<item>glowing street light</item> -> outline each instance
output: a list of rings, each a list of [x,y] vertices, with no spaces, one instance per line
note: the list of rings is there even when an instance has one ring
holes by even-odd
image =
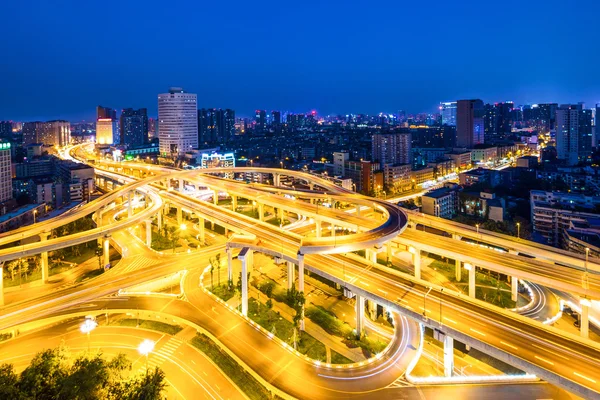
[[[33,212],[33,224],[37,223],[36,222],[36,219],[37,209],[34,209]]]
[[[516,223],[517,227],[517,238],[520,239],[520,222],[518,222]]]
[[[96,321],[90,318],[87,318],[80,326],[80,331],[85,334],[87,335],[88,343],[88,353],[90,350],[90,334],[97,326],[98,325]]]
[[[149,354],[153,351],[155,346],[155,342],[151,340],[147,339],[143,340],[138,347],[138,352],[146,357],[146,374],[148,374],[148,360]]]
[[[187,229],[187,225],[183,223],[180,225],[180,230],[183,231],[185,231]]]

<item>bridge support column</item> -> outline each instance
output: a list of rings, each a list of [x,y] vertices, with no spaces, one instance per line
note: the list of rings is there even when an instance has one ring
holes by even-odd
[[[279,187],[280,185],[280,174],[273,174],[273,184],[275,187]]]
[[[298,252],[297,258],[298,256],[298,291],[304,293],[304,255],[299,253]],[[303,306],[302,313],[302,317],[300,321],[300,331],[304,331],[305,327],[304,320],[304,308]]]
[[[469,271],[469,287],[468,291],[469,297],[475,298],[476,296],[476,285],[475,287],[476,268],[475,266],[468,263],[464,264],[465,269]]]
[[[361,213],[361,206],[362,205],[358,204],[356,206],[356,215],[360,217]]]
[[[162,228],[162,213],[159,211],[157,214],[157,225],[159,232]]]
[[[585,338],[589,338],[589,307],[591,306],[591,302],[587,299],[581,299],[580,302],[581,309],[580,320],[580,331],[581,337]]]
[[[233,282],[233,278],[232,261],[232,249],[228,247],[227,247],[226,251],[227,255],[228,269],[227,274],[228,272],[228,282]]]
[[[260,221],[264,221],[264,204],[260,203],[258,203],[258,209],[259,219]]]
[[[357,338],[361,339],[364,329],[364,319],[365,303],[365,298],[357,294],[356,297],[356,328]]]
[[[333,224],[331,224],[331,236],[334,237],[336,236],[336,226]]]
[[[457,234],[452,234],[452,239],[456,240],[460,240],[463,238]]]
[[[370,317],[372,320],[376,320],[377,316],[377,304],[372,300],[368,300],[367,298],[367,307]]]
[[[146,238],[146,243],[147,247],[151,248],[152,240],[152,223],[151,219],[147,219],[145,222]]]
[[[183,179],[179,179],[179,191],[182,192],[184,191],[184,186],[185,188],[184,181]]]
[[[321,237],[322,224],[320,220],[315,220],[316,230],[315,228],[316,237],[319,238]]]
[[[385,245],[386,247],[386,254],[387,260],[388,262],[392,262],[393,255],[393,251],[391,246],[391,242],[389,242]]]
[[[132,217],[133,213],[133,191],[129,191],[128,194],[128,217]]]
[[[3,306],[4,304],[4,282],[3,275],[5,262],[1,262],[0,265],[0,306]]]
[[[284,217],[284,211],[282,207],[279,207],[278,210],[278,217],[280,221],[280,224],[283,225]]]
[[[444,371],[445,377],[451,377],[453,372],[454,366],[454,358],[453,351],[454,347],[453,342],[453,338],[445,334],[444,339]]]
[[[409,251],[412,255],[412,262],[414,269],[414,275],[417,279],[421,279],[421,254],[420,249],[418,249],[410,245],[409,250]]]
[[[205,241],[205,219],[201,217],[200,216],[198,221],[199,235],[201,245],[204,245]]]
[[[242,263],[241,279],[242,299],[242,315],[247,316],[248,312],[248,276],[249,268],[252,268],[252,263],[253,259],[252,254],[253,251],[248,248],[243,248],[238,257]]]
[[[110,240],[110,235],[105,235],[103,238],[103,266],[106,267],[110,262],[110,243],[109,238]]]
[[[238,199],[236,195],[232,195],[231,198],[232,207],[232,211],[236,212],[237,208]]]
[[[177,206],[176,210],[177,220],[177,224],[180,225],[183,223],[182,208],[179,206]]]
[[[218,192],[219,191],[215,190],[213,192],[213,203],[214,205],[218,205]]]
[[[457,282],[460,282],[462,277],[462,272],[461,261],[457,259],[455,261],[455,277]]]
[[[294,278],[295,272],[295,267],[294,263],[288,261],[287,264],[287,288],[290,289],[294,286],[295,276]]]
[[[516,302],[517,302],[518,298],[518,279],[516,276],[512,276],[511,279],[511,299]]]
[[[49,279],[49,269],[48,256],[48,252],[46,251],[41,253],[41,261],[42,279],[42,283],[47,283]],[[44,232],[39,234],[40,240],[42,242],[47,240],[50,235],[50,232]]]

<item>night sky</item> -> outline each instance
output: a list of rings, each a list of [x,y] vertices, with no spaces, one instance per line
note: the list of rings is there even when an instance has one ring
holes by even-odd
[[[517,103],[585,101],[589,107],[600,100],[600,0],[459,1],[241,1],[16,1],[4,0],[0,6],[0,119],[25,120],[63,118],[73,120],[94,118],[95,106],[148,108],[151,115],[156,115],[157,95],[176,85],[198,94],[198,107],[234,108],[238,115],[251,115],[255,108],[302,112],[316,109],[320,114],[434,111],[440,101],[477,97],[489,102],[513,100]]]

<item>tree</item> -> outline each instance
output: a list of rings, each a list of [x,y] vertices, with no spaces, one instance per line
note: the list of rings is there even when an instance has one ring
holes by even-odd
[[[8,271],[11,275],[11,281],[14,281],[14,277],[15,273],[18,269],[18,260],[12,260],[6,266]]]
[[[209,260],[210,264],[210,268],[211,286],[211,291],[214,287],[213,280],[213,276],[215,265],[214,259],[211,257]]]
[[[14,371],[13,364],[4,364],[0,366],[0,399],[13,399],[15,400],[19,398],[19,391],[17,387],[18,379],[18,375]]]
[[[273,305],[272,299],[269,298],[266,303],[266,306],[269,310],[272,309]]]
[[[221,260],[221,254],[219,253],[217,253],[216,258],[216,265],[218,276],[218,284],[220,287],[220,278]]]

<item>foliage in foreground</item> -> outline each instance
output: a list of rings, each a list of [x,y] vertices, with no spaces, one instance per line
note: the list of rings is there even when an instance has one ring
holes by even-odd
[[[20,374],[16,374],[12,364],[0,364],[0,399],[50,399],[65,400],[69,399],[92,400],[99,399],[118,400],[157,400],[163,398],[162,393],[166,386],[164,372],[157,368],[141,376],[130,376],[131,363],[123,353],[109,360],[103,358],[101,354],[84,355],[77,357],[74,361],[70,361],[67,352],[62,348],[44,350],[35,355],[28,367]]]

